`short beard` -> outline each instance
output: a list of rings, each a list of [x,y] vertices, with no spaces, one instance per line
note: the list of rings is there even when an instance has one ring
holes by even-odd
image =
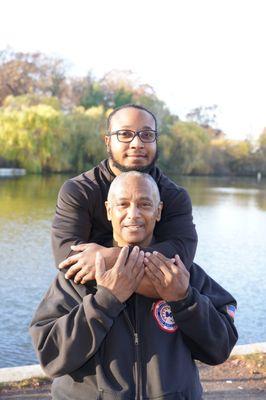
[[[137,172],[147,173],[153,168],[159,156],[159,152],[158,147],[157,147],[155,155],[153,159],[149,165],[143,166],[129,167],[122,165],[116,161],[114,157],[110,147],[108,145],[107,151],[109,158],[112,160],[113,166],[120,170],[122,172],[139,171]]]

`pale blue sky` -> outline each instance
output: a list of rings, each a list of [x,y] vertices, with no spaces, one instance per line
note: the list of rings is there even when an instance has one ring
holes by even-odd
[[[218,119],[218,127],[222,129],[231,137],[238,139],[258,136],[266,125],[266,31],[265,26],[266,4],[265,0],[131,0],[96,0],[48,0],[44,1],[32,0],[9,0],[1,2],[0,45],[2,49],[8,45],[16,50],[25,51],[37,50],[65,58],[72,65],[72,74],[83,75],[90,69],[96,77],[102,77],[104,73],[113,69],[132,70],[140,80],[153,86],[158,96],[165,101],[171,111],[183,118],[188,111],[197,106],[217,104],[219,108]]]

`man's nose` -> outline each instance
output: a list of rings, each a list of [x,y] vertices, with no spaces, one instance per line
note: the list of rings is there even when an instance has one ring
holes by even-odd
[[[130,143],[130,147],[135,148],[142,148],[144,147],[144,143],[141,140],[137,134],[132,141]]]
[[[134,204],[132,204],[128,209],[128,215],[127,213],[128,218],[132,218],[131,219],[135,218],[139,216],[139,208]]]

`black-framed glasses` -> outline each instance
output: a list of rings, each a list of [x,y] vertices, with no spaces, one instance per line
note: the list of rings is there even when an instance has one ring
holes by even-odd
[[[137,135],[143,143],[150,143],[154,142],[157,138],[158,133],[154,130],[150,129],[145,129],[137,131],[136,131],[125,129],[121,130],[118,130],[114,132],[110,132],[109,131],[108,136],[116,135],[118,140],[119,141],[125,143],[130,143]]]

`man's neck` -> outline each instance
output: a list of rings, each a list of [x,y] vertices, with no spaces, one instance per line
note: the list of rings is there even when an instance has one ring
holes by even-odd
[[[121,170],[114,165],[113,161],[109,158],[108,161],[109,168],[114,175],[117,176],[121,174],[122,172]]]
[[[123,247],[127,246],[131,247],[138,246],[141,248],[144,248],[149,246],[153,242],[153,238],[150,238],[150,237],[138,243],[130,243],[123,241],[119,240],[115,240],[115,238],[113,238],[113,247]]]

